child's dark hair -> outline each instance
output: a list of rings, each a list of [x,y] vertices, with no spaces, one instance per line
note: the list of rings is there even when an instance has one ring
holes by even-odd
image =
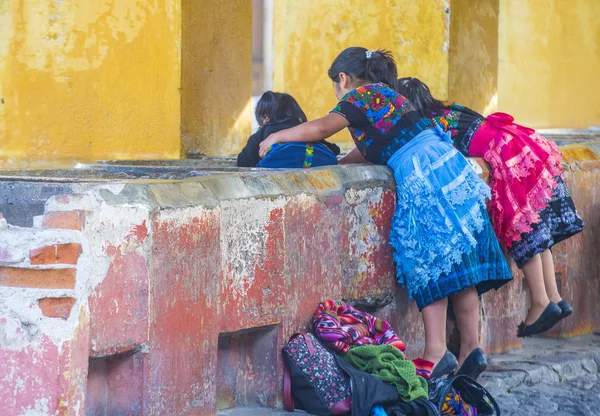
[[[339,82],[339,73],[345,73],[353,78],[375,83],[383,83],[387,85],[391,88],[395,88],[397,76],[397,68],[392,53],[386,50],[380,49],[372,51],[362,47],[350,47],[341,52],[334,60],[328,72],[329,77],[335,82]]]
[[[397,86],[396,88],[398,92],[409,100],[424,116],[430,112],[438,112],[444,107],[443,103],[433,97],[428,86],[417,78],[407,77],[397,79]]]
[[[281,93],[270,91],[266,91],[261,97],[257,103],[255,111],[255,116],[260,126],[263,127],[265,117],[267,120],[266,124],[278,123],[293,120],[297,120],[301,122],[307,122],[307,117],[295,99],[290,95],[286,93]]]

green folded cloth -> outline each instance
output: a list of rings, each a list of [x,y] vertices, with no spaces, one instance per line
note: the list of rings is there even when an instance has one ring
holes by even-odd
[[[428,399],[428,387],[427,382],[423,377],[417,376],[415,366],[413,362],[405,359],[404,354],[398,349],[390,345],[362,345],[351,348],[344,356],[345,360],[352,364],[356,368],[371,374],[386,383],[395,385],[400,399],[406,402],[414,400],[421,397]]]

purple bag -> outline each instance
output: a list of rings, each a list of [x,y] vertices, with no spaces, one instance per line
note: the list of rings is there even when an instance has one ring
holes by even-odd
[[[351,412],[352,402],[350,378],[339,365],[334,354],[326,348],[310,333],[300,333],[292,336],[282,351],[284,359],[284,405],[286,410],[292,411],[296,408],[301,409],[313,414],[321,416],[341,415]]]

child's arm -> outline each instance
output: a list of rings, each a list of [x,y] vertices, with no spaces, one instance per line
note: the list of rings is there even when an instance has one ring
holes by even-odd
[[[329,113],[324,117],[303,123],[295,127],[277,132],[272,134],[260,144],[260,148],[259,153],[261,158],[265,156],[268,151],[269,147],[276,143],[295,142],[317,142],[327,138],[346,127],[350,125],[347,119],[339,114],[335,113]]]
[[[369,163],[360,152],[356,147],[353,149],[344,156],[338,160],[339,165],[340,164],[355,164],[359,163],[363,164],[365,163]]]

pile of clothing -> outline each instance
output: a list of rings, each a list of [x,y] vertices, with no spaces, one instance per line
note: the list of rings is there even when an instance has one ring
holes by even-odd
[[[430,362],[420,359],[410,361],[404,356],[405,344],[393,330],[389,323],[365,312],[360,311],[344,301],[328,300],[320,303],[313,316],[312,323],[315,336],[328,348],[336,352],[352,368],[370,374],[379,380],[379,386],[367,383],[361,386],[360,377],[353,377],[352,400],[359,401],[360,405],[353,404],[352,416],[362,416],[367,414],[355,414],[357,408],[364,408],[364,404],[370,406],[370,416],[396,416],[441,414],[445,416],[468,416],[477,415],[476,410],[468,405],[461,397],[459,392],[452,390],[439,411],[435,413],[429,401],[428,381],[433,367]],[[396,389],[395,400],[391,401],[382,398],[390,396],[373,390],[386,388],[392,386]]]

